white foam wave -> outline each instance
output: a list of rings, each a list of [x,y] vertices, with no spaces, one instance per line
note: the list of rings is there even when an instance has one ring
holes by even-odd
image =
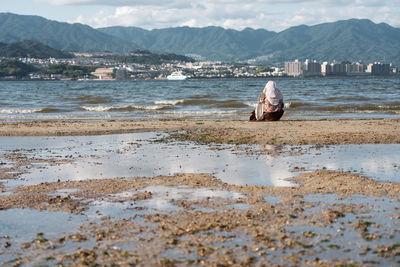
[[[1,109],[0,112],[0,114],[27,114],[36,113],[41,111],[44,109]]]
[[[113,107],[107,106],[109,107],[105,106],[82,106],[81,108],[87,111],[104,112],[111,110],[111,109],[115,107]]]
[[[152,106],[135,106],[135,109],[148,110],[158,110],[166,107],[169,105],[154,105]]]
[[[291,104],[291,102],[285,102],[284,105],[285,110],[286,109],[290,108]]]
[[[227,111],[219,110],[210,110],[206,111],[167,111],[162,113],[164,114],[183,115],[223,115],[236,114],[239,112],[236,110],[231,110]]]
[[[98,112],[105,112],[113,110],[158,110],[168,106],[166,105],[159,105],[145,106],[129,105],[125,105],[123,106],[81,106],[82,109],[87,111]]]
[[[256,108],[257,107],[257,103],[253,103],[245,102],[247,103],[243,103],[245,104],[249,106],[249,107]]]
[[[175,105],[183,103],[186,100],[182,99],[180,100],[166,100],[154,101],[154,104],[159,105]]]

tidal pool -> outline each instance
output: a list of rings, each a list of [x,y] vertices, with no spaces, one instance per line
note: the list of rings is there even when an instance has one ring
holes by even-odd
[[[89,210],[85,212],[85,215],[92,218],[100,218],[104,216],[110,216],[114,218],[128,218],[137,215],[174,211],[181,211],[185,209],[173,204],[173,201],[182,200],[199,201],[208,198],[219,198],[235,200],[247,197],[241,193],[209,188],[190,188],[186,186],[173,187],[169,186],[150,186],[138,191],[134,190],[128,191],[112,195],[109,195],[105,198],[100,200],[96,200],[91,203]],[[146,192],[151,193],[151,198],[143,200],[135,201],[128,199],[136,194]],[[197,208],[192,211],[205,211],[203,208]],[[231,206],[237,208],[240,206]],[[210,212],[214,210],[206,210]]]
[[[301,173],[323,169],[358,173],[384,183],[388,181],[400,182],[400,144],[376,145],[292,146],[266,146],[204,145],[188,142],[163,141],[164,134],[148,133],[100,136],[64,137],[0,137],[0,174],[15,173],[15,180],[0,176],[5,187],[1,188],[0,197],[9,197],[13,187],[19,185],[31,185],[48,182],[124,177],[150,177],[190,173],[208,173],[229,184],[254,185],[295,186],[288,179]],[[233,214],[253,210],[256,206],[246,202],[247,194],[210,187],[202,187],[154,185],[150,184],[138,190],[129,190],[95,199],[81,199],[89,204],[87,209],[78,214],[24,209],[0,210],[0,264],[28,255],[30,259],[37,259],[32,265],[56,265],[57,261],[46,261],[52,256],[69,252],[79,248],[92,247],[96,245],[131,248],[139,243],[125,241],[95,242],[92,237],[83,242],[70,240],[60,244],[55,242],[60,236],[80,232],[80,226],[100,224],[109,220],[127,220],[149,228],[143,235],[148,239],[158,236],[158,224],[146,219],[149,214],[169,214],[231,212]],[[339,254],[349,260],[376,261],[375,245],[390,245],[395,246],[399,243],[398,218],[398,201],[382,197],[373,197],[354,194],[345,198],[335,194],[313,194],[298,197],[310,206],[301,213],[316,222],[320,221],[322,211],[348,205],[361,206],[356,214],[347,212],[344,216],[326,227],[295,219],[290,226],[285,224],[285,231],[295,234],[306,245],[312,245],[313,254],[301,256],[311,261],[317,256],[326,259],[335,259]],[[255,245],[253,236],[228,232],[230,237],[214,245],[224,249]],[[304,246],[285,250],[267,251],[267,257],[271,256],[271,261],[280,264],[282,255],[293,253],[304,253]],[[23,248],[23,243],[35,241],[41,231],[48,240],[47,247],[28,250]],[[266,195],[260,195],[264,201],[277,207],[289,207],[290,202],[283,201],[281,196]],[[220,201],[221,206],[204,206],[194,204],[188,208],[179,205],[180,201],[201,201],[205,199]],[[369,223],[368,233],[377,237],[372,241],[360,236],[360,231],[356,226],[357,222]],[[66,187],[48,194],[62,197],[73,196],[79,189]],[[186,260],[182,250],[170,247],[161,253],[166,256]],[[134,200],[133,195],[149,191],[152,197]],[[395,260],[388,258],[378,260],[382,265],[391,265]],[[223,231],[209,232],[210,236],[223,234]],[[312,232],[313,238],[302,234]],[[191,258],[200,257],[192,251]]]
[[[22,173],[14,180],[5,180],[4,185],[8,187],[58,181],[121,177],[152,177],[162,175],[175,175],[181,173],[209,173],[229,184],[252,185],[294,186],[286,179],[296,176],[300,172],[312,171],[320,169],[355,172],[368,177],[382,181],[400,181],[400,144],[380,144],[316,146],[285,146],[281,147],[265,146],[203,145],[187,142],[160,142],[166,135],[154,133],[137,133],[113,135],[70,137],[0,137],[0,152],[1,162],[6,162],[7,166],[11,164],[15,164],[22,158],[32,162],[18,168]]]
[[[6,263],[11,260],[10,265],[14,259],[21,257],[24,253],[21,248],[24,242],[27,242],[33,244],[39,240],[44,240],[48,238],[53,238],[58,237],[62,234],[71,233],[77,230],[77,227],[87,221],[85,217],[64,212],[41,211],[30,209],[10,209],[6,210],[0,210],[0,243],[3,248],[7,248],[6,253],[0,253],[0,263]],[[9,248],[4,244],[9,243]],[[30,248],[28,252],[32,252]]]
[[[400,241],[398,215],[399,202],[395,200],[382,197],[374,197],[355,194],[345,198],[340,198],[335,194],[324,195],[317,194],[304,197],[303,200],[307,202],[315,202],[315,207],[307,210],[302,214],[316,216],[325,210],[331,208],[333,204],[346,205],[355,205],[360,206],[360,211],[356,214],[348,213],[342,218],[339,219],[328,227],[299,225],[286,227],[287,231],[298,234],[307,233],[311,233],[316,236],[308,240],[313,246],[319,257],[325,259],[337,259],[339,252],[341,258],[365,263],[366,264],[374,262],[378,260],[377,253],[366,253],[378,246],[388,244],[399,244]],[[393,259],[383,257],[379,257],[379,264],[382,266],[392,266]],[[359,223],[369,226],[363,231],[356,225]],[[314,255],[308,257],[311,261]]]

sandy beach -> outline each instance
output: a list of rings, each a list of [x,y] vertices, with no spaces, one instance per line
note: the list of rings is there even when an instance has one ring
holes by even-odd
[[[177,132],[174,137],[194,141],[224,143],[259,144],[286,144],[290,145],[303,144],[364,144],[369,143],[380,144],[400,143],[400,119],[376,119],[374,120],[284,120],[277,122],[219,121],[191,121],[171,120],[139,121],[135,120],[107,121],[44,121],[0,124],[0,136],[64,136],[97,135],[144,132]]]
[[[293,186],[240,185],[222,181],[210,173],[186,173],[148,177],[134,176],[106,177],[102,179],[60,180],[10,187],[0,182],[0,211],[9,215],[7,222],[18,225],[21,219],[14,214],[22,213],[33,217],[30,228],[45,215],[52,219],[47,223],[42,223],[28,234],[18,238],[4,230],[0,239],[0,258],[5,266],[27,265],[94,266],[100,265],[145,266],[231,266],[330,266],[334,265],[391,266],[400,263],[400,186],[399,182],[371,179],[359,173],[321,168],[311,172],[302,167],[295,166],[292,171],[299,173],[289,180]],[[182,121],[178,120],[146,121],[46,121],[0,124],[1,138],[29,136],[42,142],[57,137],[102,136],[144,132],[167,133],[152,141],[155,145],[182,142],[197,143],[216,151],[230,150],[241,153],[243,149],[236,145],[278,146],[289,145],[301,147],[295,151],[266,152],[269,159],[279,152],[281,157],[311,153],[301,145],[324,146],[343,144],[400,144],[400,121],[393,119],[377,120],[298,120],[274,122],[220,121]],[[94,146],[90,155],[78,149],[79,153],[59,154],[73,147],[72,143],[58,149],[11,149],[2,155],[4,163],[0,168],[1,181],[11,181],[26,177],[33,171],[38,170],[44,174],[52,167],[61,169],[67,165],[93,159],[95,165],[101,166],[99,159],[113,153],[127,156],[138,152],[146,143],[119,140],[118,147]],[[68,214],[71,228],[51,232],[56,222],[62,222],[64,214]],[[261,152],[249,149],[244,153],[256,159]],[[200,154],[200,147],[188,149]],[[393,163],[390,168],[398,169],[400,165]],[[105,149],[104,155],[96,152]],[[85,141],[88,147],[93,143]],[[228,165],[221,161],[223,168]]]

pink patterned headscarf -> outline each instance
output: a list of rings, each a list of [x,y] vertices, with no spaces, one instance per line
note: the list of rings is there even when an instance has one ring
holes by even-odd
[[[264,94],[271,105],[276,106],[281,102],[283,102],[283,97],[281,93],[277,87],[274,81],[268,81],[263,91]]]

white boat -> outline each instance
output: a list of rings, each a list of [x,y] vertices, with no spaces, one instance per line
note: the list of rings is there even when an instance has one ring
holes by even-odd
[[[181,71],[175,71],[177,72],[173,72],[169,75],[167,77],[168,80],[184,80],[188,78],[188,76],[183,75]]]

